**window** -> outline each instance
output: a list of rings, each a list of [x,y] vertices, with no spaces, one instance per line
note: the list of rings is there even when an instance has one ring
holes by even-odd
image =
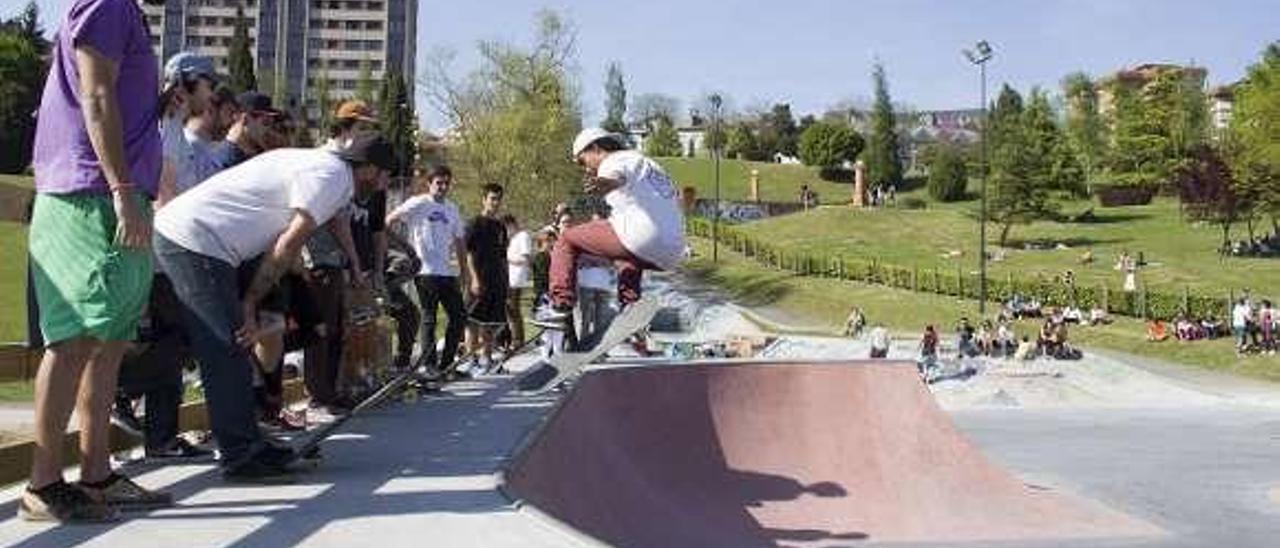
[[[384,3],[380,1],[370,1],[366,3],[367,10],[378,11],[382,11]]]
[[[187,26],[200,26],[201,22],[201,18],[198,16],[187,16]]]
[[[368,30],[381,30],[383,27],[383,23],[380,21],[368,21],[366,24]]]
[[[326,28],[331,29],[335,29],[339,28],[340,21],[331,19],[326,22]]]

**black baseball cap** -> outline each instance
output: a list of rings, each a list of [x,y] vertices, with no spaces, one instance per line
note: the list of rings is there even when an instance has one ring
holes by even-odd
[[[243,111],[279,116],[281,112],[273,107],[271,97],[260,92],[254,91],[247,91],[242,93],[236,98],[236,102]]]
[[[353,164],[371,164],[388,171],[392,171],[394,167],[394,155],[390,143],[378,132],[364,132],[355,136],[349,146],[337,153],[340,157]]]

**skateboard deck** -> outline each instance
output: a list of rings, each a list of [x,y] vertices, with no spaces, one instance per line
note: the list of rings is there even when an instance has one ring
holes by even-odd
[[[603,356],[612,348],[622,343],[630,336],[647,327],[662,307],[657,299],[643,298],[626,308],[614,318],[596,345],[586,351],[561,353],[552,356],[549,362],[532,368],[518,377],[517,384],[518,390],[540,394],[552,389],[568,378],[577,374],[588,365]]]
[[[295,454],[294,461],[312,458],[318,449],[320,444],[337,431],[347,422],[369,408],[381,404],[418,376],[414,368],[409,368],[394,377],[379,389],[361,401],[345,415],[336,417],[333,421],[305,434],[305,440],[294,447]]]

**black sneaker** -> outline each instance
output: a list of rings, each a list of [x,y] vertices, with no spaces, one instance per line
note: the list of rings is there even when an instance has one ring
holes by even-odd
[[[223,470],[224,480],[233,483],[272,485],[295,483],[296,479],[294,471],[285,464],[277,461],[282,457],[275,455],[265,455],[265,450],[260,452],[245,462],[236,466]],[[293,455],[290,449],[288,454]]]
[[[109,421],[118,428],[132,436],[141,438],[144,437],[144,427],[135,414],[132,400],[125,398],[117,398]]]
[[[212,460],[215,453],[211,450],[202,448],[192,444],[182,437],[177,437],[165,447],[156,449],[148,448],[144,451],[146,460],[167,461],[197,461]]]

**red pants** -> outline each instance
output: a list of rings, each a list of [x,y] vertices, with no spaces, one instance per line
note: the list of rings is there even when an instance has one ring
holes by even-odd
[[[577,258],[583,254],[595,256],[612,261],[617,273],[619,301],[624,305],[639,301],[642,270],[661,270],[654,265],[636,256],[624,247],[608,220],[595,220],[568,228],[561,234],[551,252],[549,288],[553,305],[560,307],[572,306],[576,297]]]

